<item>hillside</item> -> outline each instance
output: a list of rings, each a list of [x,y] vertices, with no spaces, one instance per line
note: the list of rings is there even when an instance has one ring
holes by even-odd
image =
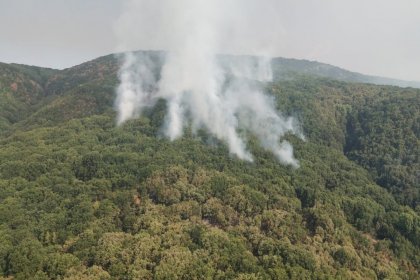
[[[21,65],[0,63],[0,134],[11,125],[29,116],[32,112],[38,108],[37,105],[46,97],[45,90],[45,85],[50,76],[59,71],[58,70],[48,69]]]
[[[357,83],[367,83],[381,85],[390,85],[402,87],[407,87],[420,88],[420,82],[416,81],[407,81],[381,77],[361,74],[359,73],[350,71],[331,65],[314,61],[303,60],[282,58],[275,58],[272,63],[275,75],[279,79],[289,79],[295,75],[304,75],[315,76],[323,78],[328,78],[341,81]]]
[[[273,62],[277,81],[265,85],[267,93],[274,96],[279,110],[300,120],[307,141],[288,135],[301,165],[299,170],[279,165],[274,157],[260,148],[251,134],[249,145],[257,160],[251,164],[230,156],[227,147],[201,130],[197,136],[188,131],[183,139],[171,142],[159,135],[167,105],[162,101],[140,118],[116,128],[114,106],[118,66],[115,56],[107,56],[62,71],[17,65],[0,64],[0,275],[17,279],[418,279],[420,267],[420,196],[419,192],[420,118],[420,89],[343,82],[332,79],[359,81],[339,72],[309,63],[278,59]],[[154,51],[151,56],[158,61],[162,54]]]

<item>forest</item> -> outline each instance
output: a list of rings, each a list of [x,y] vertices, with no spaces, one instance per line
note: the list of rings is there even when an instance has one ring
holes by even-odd
[[[195,134],[187,128],[184,137],[172,142],[160,135],[167,105],[161,101],[139,118],[116,127],[114,104],[118,62],[112,55],[61,71],[13,64],[0,64],[0,279],[320,279],[420,279],[420,89],[344,82],[290,71],[288,78],[265,84],[266,92],[275,98],[277,109],[285,115],[298,119],[306,140],[287,134],[286,139],[293,144],[300,169],[282,165],[270,154],[261,148],[251,134],[247,143],[255,157],[255,162],[244,162],[230,155],[227,146],[202,130]]]

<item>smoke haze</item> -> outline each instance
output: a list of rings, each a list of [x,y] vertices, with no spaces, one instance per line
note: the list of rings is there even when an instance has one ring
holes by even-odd
[[[264,27],[264,20],[259,21],[262,25],[254,28],[260,28],[258,44],[254,44],[243,30],[246,25],[247,17],[251,15],[256,1],[232,0],[228,1],[214,0],[171,0],[137,1],[125,1],[124,11],[115,29],[120,42],[120,48],[125,49],[139,41],[146,42],[150,49],[162,49],[166,51],[161,65],[144,53],[125,53],[119,75],[120,81],[116,103],[118,111],[118,124],[139,116],[145,107],[153,106],[158,99],[165,99],[167,103],[167,112],[165,121],[164,132],[169,139],[174,140],[182,136],[185,126],[190,125],[194,131],[203,128],[227,144],[231,153],[244,160],[252,161],[253,157],[247,148],[244,134],[250,133],[258,138],[261,146],[274,154],[281,163],[298,167],[298,161],[294,158],[292,145],[281,138],[288,132],[300,135],[293,119],[284,117],[276,111],[274,99],[264,94],[258,82],[266,82],[272,80],[271,61],[265,54],[270,49],[269,28]],[[241,45],[248,46],[243,49],[260,57],[223,57],[216,54],[231,47],[236,48]],[[269,14],[271,7],[266,7]]]

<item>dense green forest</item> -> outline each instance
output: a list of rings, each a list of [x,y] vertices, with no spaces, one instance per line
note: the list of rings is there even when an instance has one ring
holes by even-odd
[[[171,142],[159,135],[166,109],[166,102],[160,101],[142,117],[117,128],[113,106],[117,81],[118,62],[114,57],[108,56],[62,71],[17,65],[0,64],[0,279],[419,279],[420,261],[420,164],[420,90],[416,89],[343,82],[295,73],[293,79],[280,79],[265,86],[268,93],[274,96],[279,110],[298,119],[306,137],[304,141],[292,135],[285,136],[293,145],[301,167],[296,169],[279,164],[271,154],[261,149],[251,136],[248,143],[255,157],[253,164],[229,156],[228,148],[201,130],[196,136],[187,130],[184,138]]]

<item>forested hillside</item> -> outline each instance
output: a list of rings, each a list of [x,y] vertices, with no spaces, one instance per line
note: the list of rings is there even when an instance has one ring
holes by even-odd
[[[420,90],[416,89],[343,82],[303,75],[266,84],[267,93],[274,96],[279,110],[298,119],[306,137],[304,141],[292,135],[287,136],[294,148],[301,167],[297,169],[280,165],[271,154],[261,149],[251,134],[248,144],[256,158],[252,164],[229,156],[228,148],[202,130],[195,136],[187,129],[185,138],[171,142],[160,135],[167,104],[162,101],[140,118],[116,127],[114,106],[118,61],[108,56],[62,71],[16,65],[0,64],[0,278],[9,279],[418,279],[420,267],[419,157],[420,153]]]
[[[335,66],[314,61],[283,58],[275,58],[272,62],[273,69],[277,78],[280,79],[293,79],[295,74],[315,76],[322,78],[328,78],[341,81],[349,82],[368,83],[380,85],[391,85],[403,87],[409,87],[420,88],[420,82],[416,81],[407,81],[395,79],[381,77],[361,74],[356,72],[352,72]]]

